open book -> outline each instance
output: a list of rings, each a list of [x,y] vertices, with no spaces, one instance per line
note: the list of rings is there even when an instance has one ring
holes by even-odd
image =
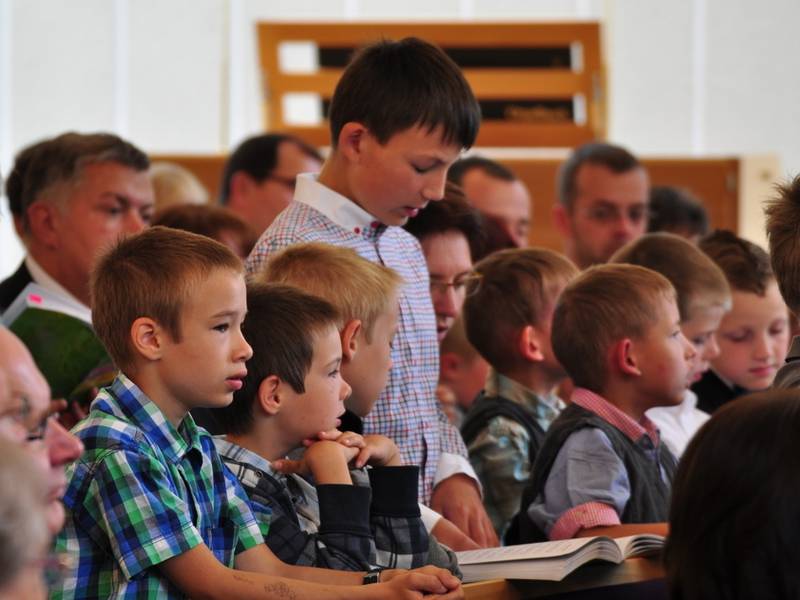
[[[29,283],[3,314],[2,323],[18,336],[28,348],[34,360],[50,385],[53,397],[82,402],[88,400],[92,388],[104,386],[111,382],[116,374],[107,352],[91,327],[91,314],[88,309],[35,283]]]
[[[594,560],[602,560],[619,564],[629,557],[657,554],[664,545],[664,536],[643,534],[613,539],[603,536],[584,538],[465,551],[457,553],[459,564],[464,576],[465,583],[489,579],[515,579],[560,581],[570,573],[582,565]]]

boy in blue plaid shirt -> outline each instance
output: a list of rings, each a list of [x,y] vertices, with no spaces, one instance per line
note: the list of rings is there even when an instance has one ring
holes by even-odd
[[[63,500],[68,512],[67,524],[57,539],[56,549],[76,556],[76,567],[53,592],[53,598],[376,598],[415,597],[426,591],[459,598],[458,582],[449,573],[432,568],[411,573],[395,571],[383,574],[384,584],[360,587],[365,574],[285,565],[268,550],[239,483],[224,466],[208,434],[196,426],[188,410],[197,407],[221,407],[229,404],[247,374],[245,364],[253,353],[240,330],[247,308],[241,261],[224,246],[199,235],[157,227],[123,241],[101,258],[92,276],[93,324],[122,374],[98,395],[87,418],[74,430],[87,449],[81,459],[68,469],[69,484]]]

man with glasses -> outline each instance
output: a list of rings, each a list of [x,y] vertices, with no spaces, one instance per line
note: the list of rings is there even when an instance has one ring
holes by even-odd
[[[483,241],[483,234],[480,214],[466,202],[463,195],[456,186],[448,183],[443,201],[429,203],[418,215],[407,222],[404,228],[418,239],[424,253],[430,277],[430,291],[436,318],[437,340],[441,342],[459,315],[465,298],[466,284],[472,276],[473,261],[478,259]]]
[[[0,381],[0,436],[22,445],[27,449],[41,468],[48,487],[47,525],[52,534],[58,533],[64,523],[64,508],[60,501],[66,486],[64,467],[79,457],[83,450],[82,443],[51,416],[57,406],[51,406],[50,389],[23,343],[7,328],[0,326],[0,380],[6,380],[4,384]]]
[[[295,137],[283,134],[265,134],[252,137],[241,143],[230,156],[225,166],[220,194],[220,202],[242,218],[260,235],[293,199],[296,176],[301,173],[320,171],[322,158],[316,149]]]
[[[649,180],[646,170],[632,154],[623,148],[605,143],[590,143],[575,149],[560,169],[557,184],[559,202],[554,208],[554,224],[563,237],[565,253],[581,269],[607,262],[613,253],[628,242],[641,236],[646,231],[648,218]]]

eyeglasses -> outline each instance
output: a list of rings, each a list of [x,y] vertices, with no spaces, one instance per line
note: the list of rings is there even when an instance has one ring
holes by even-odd
[[[457,276],[453,281],[444,281],[440,279],[431,278],[430,283],[430,288],[431,294],[445,295],[451,288],[455,294],[460,294],[465,293],[470,282],[476,281],[480,278],[477,274],[471,273],[461,275]]]

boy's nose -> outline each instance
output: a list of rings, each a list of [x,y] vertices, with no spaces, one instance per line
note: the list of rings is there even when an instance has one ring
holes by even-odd
[[[236,359],[241,360],[247,361],[252,357],[253,353],[252,347],[249,344],[244,337],[243,332],[242,334],[241,329],[239,335],[240,342],[237,349],[238,353]]]
[[[720,349],[716,338],[716,334],[711,334],[705,346],[704,359],[707,360],[712,360],[720,355]]]
[[[681,337],[684,343],[684,348],[685,358],[687,361],[692,359],[697,355],[697,351],[693,343],[681,333]]]
[[[426,182],[423,195],[427,201],[438,201],[443,199],[444,197],[446,181],[446,172],[438,173],[440,172],[431,173],[431,177]]]
[[[352,389],[350,385],[342,378],[342,384],[340,392],[340,399],[343,403],[346,398],[350,396]]]

